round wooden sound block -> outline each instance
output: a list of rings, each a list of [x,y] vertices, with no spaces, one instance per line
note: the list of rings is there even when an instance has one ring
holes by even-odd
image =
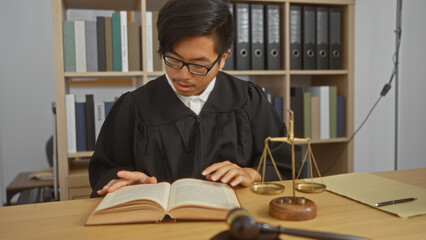
[[[316,204],[312,201],[303,197],[295,197],[290,196],[286,197],[282,197],[276,198],[270,201],[269,208],[269,214],[273,217],[282,220],[296,221],[300,221],[309,220],[315,218],[317,213],[317,208]]]

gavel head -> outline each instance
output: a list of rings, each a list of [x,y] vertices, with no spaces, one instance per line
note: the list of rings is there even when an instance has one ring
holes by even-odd
[[[229,212],[226,219],[228,224],[230,228],[230,233],[234,238],[243,240],[254,239],[258,236],[260,231],[258,227],[258,223],[253,219],[245,209],[239,208],[235,208]]]

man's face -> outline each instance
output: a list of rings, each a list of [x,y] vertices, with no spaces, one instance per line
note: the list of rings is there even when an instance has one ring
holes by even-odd
[[[181,60],[187,63],[191,63],[198,64],[210,67],[218,57],[218,55],[214,50],[214,40],[205,36],[198,36],[194,37],[187,37],[175,43],[172,51],[164,53],[166,55]],[[223,54],[219,60],[208,73],[207,75],[201,76],[191,73],[186,65],[181,69],[176,69],[165,64],[165,69],[175,88],[178,93],[183,96],[187,96],[200,95],[217,74],[220,68],[223,68],[227,54]]]

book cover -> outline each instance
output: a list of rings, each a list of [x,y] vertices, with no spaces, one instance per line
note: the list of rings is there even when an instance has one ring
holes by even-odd
[[[64,71],[67,72],[76,72],[76,65],[75,46],[75,39],[74,26],[74,22],[72,21],[63,21],[63,41],[64,63]]]
[[[87,151],[87,142],[86,133],[87,135],[86,126],[86,115],[85,102],[76,102],[75,105],[75,115],[76,135],[77,151]]]
[[[225,220],[228,212],[234,208],[241,207],[234,190],[227,184],[196,179],[191,179],[187,178],[178,180],[172,183],[163,182],[155,184],[140,184],[123,187],[112,193],[108,193],[91,214],[87,220],[86,225],[118,224],[123,223],[150,222],[160,222],[166,219],[181,220]]]
[[[153,72],[154,70],[154,65],[153,60],[154,62],[154,55],[153,57],[154,52],[153,47],[153,28],[152,17],[152,13],[151,11],[147,11],[146,14],[146,47],[147,55],[146,53],[147,59],[147,65],[146,63],[147,68],[146,71],[149,72]]]
[[[75,103],[75,95],[73,94],[66,94],[65,98],[66,110],[66,123],[67,129],[66,127],[67,135],[67,147],[68,153],[73,153],[77,152],[76,137],[76,124]]]
[[[311,129],[311,96],[309,92],[304,92],[303,95],[303,128],[304,138],[312,138]]]
[[[284,118],[284,106],[283,97],[279,96],[273,96],[273,107],[281,119],[282,121]]]
[[[294,117],[294,137],[302,138],[304,136],[303,129],[304,125],[303,124],[303,91],[302,87],[291,87],[290,92],[291,95],[290,100],[291,110],[293,111]]]
[[[91,151],[95,149],[95,118],[94,99],[94,95],[92,94],[86,94],[85,97],[86,101],[85,103],[86,123],[86,138],[87,150]]]
[[[121,32],[120,13],[113,13],[112,16],[112,40],[113,60],[113,70],[116,71],[122,71],[122,54],[121,45],[122,47],[121,40]]]
[[[311,135],[312,139],[320,139],[320,114],[319,97],[313,96],[311,96]]]
[[[133,21],[129,21],[127,27],[128,25],[128,42],[129,64],[129,71],[140,71],[141,69],[141,53],[140,49],[141,44],[140,39],[140,30],[139,32],[140,27],[138,26],[137,22]]]
[[[75,32],[75,45],[76,65],[76,71],[79,72],[87,72],[86,55],[86,47],[85,26],[85,22],[83,21],[76,21],[74,22]]]
[[[337,136],[337,87],[335,86],[329,86],[329,102],[330,108],[329,106],[330,120],[330,138],[336,138]]]
[[[127,21],[127,12],[125,11],[120,11],[120,26],[121,46],[121,53],[122,67],[122,71],[124,72],[128,72],[129,70],[128,57],[128,44]]]
[[[310,87],[308,88],[311,95],[311,96],[315,96],[318,97],[319,103],[319,114],[320,120],[319,118],[320,128],[320,139],[329,139],[330,137],[330,99],[329,86],[317,86],[315,87]]]
[[[86,68],[87,72],[97,72],[98,70],[98,56],[97,35],[97,26],[95,21],[85,21],[85,33],[86,55]]]
[[[98,67],[98,71],[106,71],[106,54],[105,35],[105,17],[99,16],[96,19],[96,27],[97,51],[98,57],[97,55]]]
[[[337,111],[337,136],[338,138],[342,138],[345,137],[345,97],[343,96],[337,96],[337,107],[336,105]]]
[[[100,101],[96,101],[94,104],[95,122],[95,140],[97,140],[97,138],[101,129],[102,126],[105,119],[105,106],[104,102]]]
[[[105,115],[105,119],[108,115],[108,114],[110,111],[114,103],[114,101],[105,101],[104,103]]]
[[[105,17],[105,45],[106,71],[113,71],[113,49],[112,30],[112,18],[110,17]]]

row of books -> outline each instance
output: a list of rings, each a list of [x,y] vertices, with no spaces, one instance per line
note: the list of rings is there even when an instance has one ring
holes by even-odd
[[[226,61],[224,70],[277,70],[282,69],[281,58],[281,9],[279,4],[229,3],[229,7],[234,17],[236,30],[235,33],[235,40],[231,48],[231,54]]]
[[[75,94],[66,94],[66,115],[67,135],[68,153],[74,153],[82,151],[94,151],[96,140],[102,125],[114,102],[115,101],[94,101],[94,94],[85,94],[85,101],[76,101],[76,97]]]
[[[314,139],[321,139],[340,138],[345,137],[345,101],[344,96],[337,95],[337,86],[314,86],[312,87],[291,87],[291,108],[294,113],[294,131],[295,137],[309,138]]]
[[[140,27],[138,21],[128,21],[127,11],[113,12],[111,17],[100,16],[96,17],[96,21],[82,20],[63,20],[63,27],[64,72],[85,72],[108,71],[121,71],[125,72],[132,71],[139,71],[141,68],[141,56]]]
[[[299,5],[290,5],[290,69],[341,69],[341,42],[342,22],[341,9],[338,7],[325,6]]]

